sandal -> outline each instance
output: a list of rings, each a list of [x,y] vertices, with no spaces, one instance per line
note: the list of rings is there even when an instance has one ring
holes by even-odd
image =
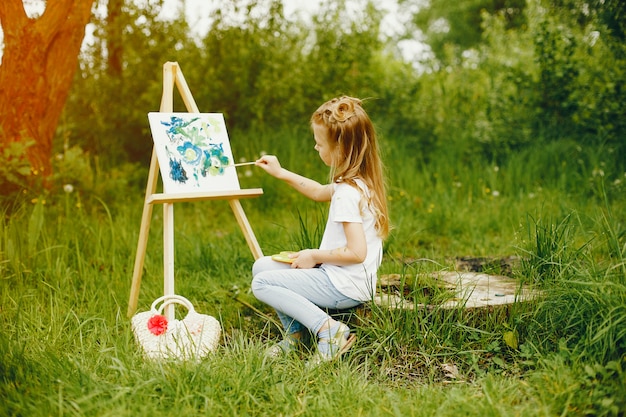
[[[286,335],[281,341],[267,349],[265,353],[265,357],[276,358],[285,355],[289,354],[296,351],[301,343],[301,340],[291,335]]]
[[[350,349],[356,340],[356,335],[350,333],[349,327],[342,323],[338,323],[337,325],[328,330],[321,332],[321,336],[318,341],[318,348],[314,358],[311,360],[312,364],[318,364],[322,362],[328,362],[339,358],[339,357]],[[325,337],[327,335],[330,337]]]

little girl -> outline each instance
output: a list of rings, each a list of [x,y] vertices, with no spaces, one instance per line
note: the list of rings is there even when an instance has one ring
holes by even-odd
[[[268,354],[274,356],[295,350],[300,342],[305,327],[318,337],[317,360],[332,360],[348,350],[355,340],[348,326],[331,318],[322,308],[347,309],[372,299],[376,289],[377,270],[382,260],[382,240],[388,236],[389,224],[383,170],[378,148],[375,130],[359,99],[344,96],[330,100],[318,108],[310,119],[315,141],[315,149],[324,163],[330,167],[330,183],[325,185],[282,168],[276,156],[266,155],[257,160],[255,164],[277,179],[282,180],[301,193],[315,201],[330,202],[328,219],[319,249],[305,249],[289,255],[291,264],[277,262],[268,257],[258,258],[253,267],[252,290],[255,296],[275,309],[285,330],[285,336],[281,342],[269,349]]]

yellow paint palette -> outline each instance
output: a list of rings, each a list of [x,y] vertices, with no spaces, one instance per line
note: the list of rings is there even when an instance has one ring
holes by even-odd
[[[296,252],[290,251],[282,251],[279,253],[271,256],[272,260],[279,262],[292,264],[293,260],[293,259],[288,256],[291,254]]]

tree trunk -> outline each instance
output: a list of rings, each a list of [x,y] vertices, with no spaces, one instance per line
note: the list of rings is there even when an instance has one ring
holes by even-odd
[[[118,79],[121,78],[123,68],[123,43],[121,26],[119,22],[122,17],[123,13],[124,0],[108,0],[107,7],[106,31],[107,51],[107,60],[108,64],[107,68],[108,74]]]
[[[78,64],[78,56],[85,31],[85,27],[90,18],[93,0],[60,0],[48,1],[44,13],[38,19],[30,19],[25,12],[22,0],[0,0],[0,21],[4,34],[4,50],[0,67],[0,146],[4,148],[13,141],[26,145],[30,141],[35,142],[26,151],[26,156],[31,166],[32,174],[47,179],[51,174],[52,140]]]

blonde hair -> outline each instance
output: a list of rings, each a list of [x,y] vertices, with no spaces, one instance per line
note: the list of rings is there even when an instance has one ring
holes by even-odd
[[[334,150],[339,148],[338,157],[333,162],[330,176],[331,182],[345,182],[359,189],[355,180],[360,177],[369,189],[369,198],[368,202],[376,217],[376,229],[381,238],[386,238],[390,230],[383,165],[380,157],[375,129],[368,115],[362,107],[362,100],[347,96],[343,96],[328,101],[320,106],[313,114],[311,118],[311,125],[320,125],[327,129],[329,145]]]

